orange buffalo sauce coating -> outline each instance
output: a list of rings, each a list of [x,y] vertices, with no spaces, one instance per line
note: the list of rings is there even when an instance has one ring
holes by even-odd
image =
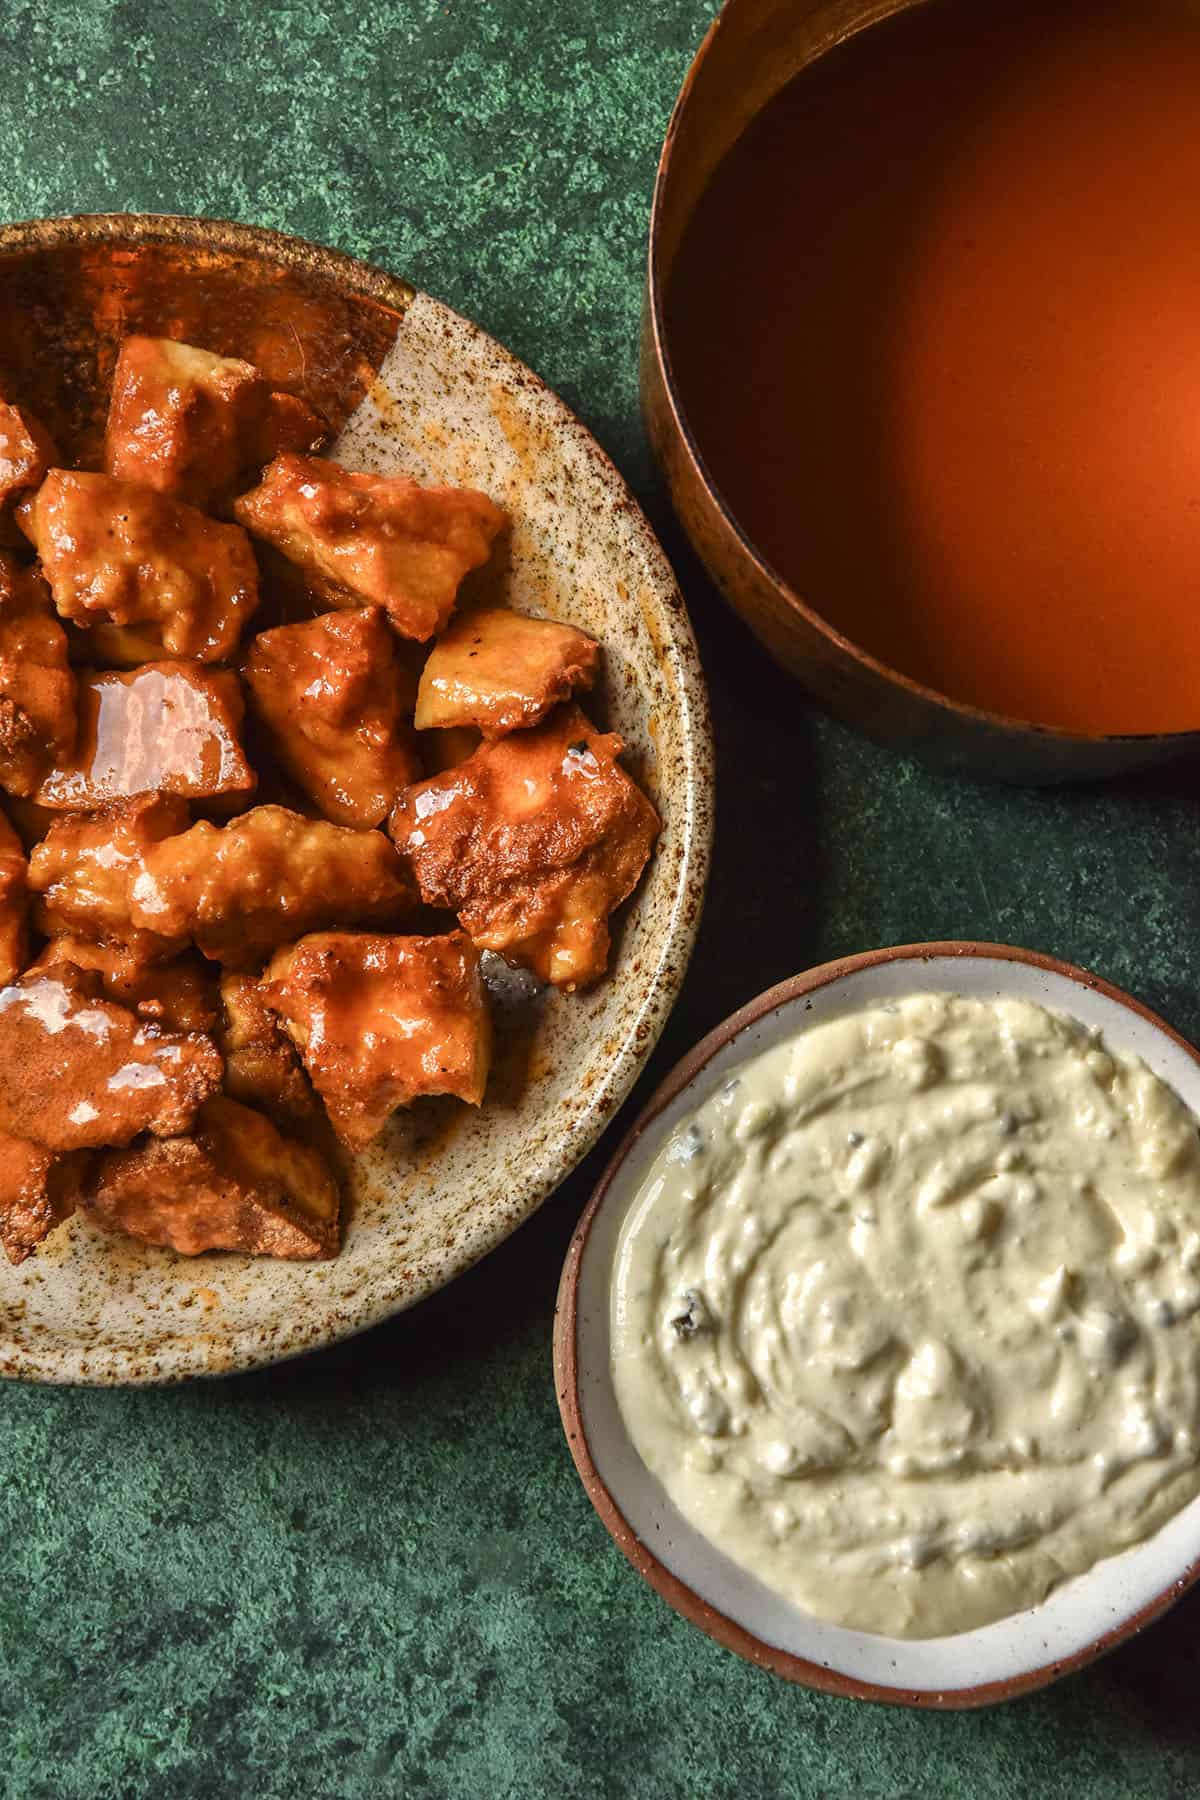
[[[37,486],[57,460],[57,449],[48,432],[28,410],[9,404],[0,397],[0,506],[19,494]]]
[[[281,453],[266,468],[260,485],[236,501],[233,510],[240,524],[301,568],[330,606],[382,605],[399,635],[424,642],[446,626],[465,575],[486,562],[507,515],[486,496],[472,489],[421,485],[408,477],[347,470],[322,459]]]
[[[253,807],[221,829],[205,821],[147,846],[128,887],[130,917],[134,926],[152,937],[191,937],[205,956],[236,970],[250,970],[273,950],[305,933],[340,921],[387,924],[411,911],[416,898],[409,874],[383,832],[355,830],[304,817],[279,805]]]
[[[318,1150],[286,1138],[264,1115],[221,1094],[205,1102],[189,1135],[155,1139],[104,1154],[84,1202],[91,1217],[106,1228],[192,1256],[217,1248],[300,1261],[336,1255],[340,1199],[336,1179]]]
[[[0,785],[11,795],[30,798],[53,760],[69,756],[76,736],[76,689],[69,667],[66,634],[51,608],[49,591],[39,575],[0,552]]]
[[[131,336],[120,347],[103,447],[69,440],[60,453],[30,415],[0,399],[0,1156],[0,1254],[19,1264],[77,1209],[106,1229],[189,1256],[213,1250],[309,1260],[338,1254],[339,1178],[320,1147],[367,1148],[397,1110],[431,1097],[483,1104],[493,1044],[480,950],[493,947],[567,989],[597,980],[608,958],[608,915],[634,887],[660,826],[654,808],[616,763],[623,741],[592,726],[569,697],[594,681],[601,647],[575,627],[494,607],[451,626],[462,582],[487,561],[508,516],[483,493],[345,468],[315,456],[326,426],[302,399],[273,383],[307,373],[255,366],[179,340]],[[262,584],[273,629],[251,631]],[[414,721],[421,667],[425,667],[423,733]],[[422,832],[419,822],[455,806],[454,818]],[[268,803],[248,806],[261,775]],[[464,928],[447,930],[451,902]]]
[[[661,821],[651,803],[616,761],[625,746],[619,735],[599,732],[575,704],[565,704],[537,727],[485,743],[467,760],[403,793],[388,826],[411,868],[426,904],[454,909],[473,942],[531,970],[543,980],[569,990],[592,985],[606,969],[610,945],[609,916],[634,889],[658,836]]]
[[[13,1265],[21,1264],[52,1231],[75,1211],[90,1159],[88,1152],[51,1151],[32,1141],[0,1132],[0,1247]]]
[[[132,917],[133,887],[144,853],[163,840],[186,834],[189,813],[185,801],[174,795],[147,793],[107,804],[88,814],[67,814],[53,824],[30,854],[28,885],[35,897],[34,924],[49,937],[68,936],[124,945],[133,963],[148,964],[172,959],[186,946],[187,932],[182,926],[174,937],[136,925]]]
[[[204,507],[253,477],[254,472],[281,450],[310,450],[326,435],[323,421],[299,398],[276,390],[254,365],[167,338],[134,335],[123,340],[114,374],[105,445],[106,470],[124,481],[139,482]]]
[[[135,1013],[141,1021],[175,1031],[209,1033],[218,1017],[218,984],[209,964],[192,951],[166,962],[148,962],[137,947],[118,942],[98,943],[82,936],[63,934],[52,937],[26,972],[31,975],[51,972],[66,962],[82,973],[96,976],[104,996]]]
[[[668,343],[684,411],[709,470],[743,530],[795,592],[863,649],[958,701],[1081,732],[1149,732],[1200,726],[1200,309],[1200,20],[1178,7],[1023,0],[934,1],[869,29],[801,74],[768,107],[725,160],[690,223],[667,297]]]
[[[279,762],[331,822],[368,829],[384,823],[400,791],[420,775],[419,761],[411,728],[412,682],[397,653],[396,641],[381,607],[340,610],[257,634],[251,644],[243,668],[247,688]]]
[[[126,672],[108,671],[83,677],[78,687],[78,734],[74,754],[52,768],[36,793],[37,802],[51,809],[86,811],[108,802],[155,790],[199,801],[252,790],[256,779],[242,748],[240,733],[244,709],[238,677],[230,671],[213,669],[193,660],[162,660]]]
[[[477,949],[462,931],[436,936],[402,936],[336,931],[311,934],[277,953],[268,966],[263,990],[267,1003],[281,1016],[340,1139],[352,1148],[363,1149],[379,1135],[393,1112],[421,1096],[450,1094],[476,1106],[483,1101],[490,1059],[490,1030]]]
[[[221,1056],[205,1034],[164,1030],[100,996],[98,980],[67,964],[28,974],[0,989],[0,1132],[62,1151],[129,1143],[144,1130],[168,1138],[188,1129],[200,1105],[220,1088],[222,1068]]]
[[[140,627],[137,661],[152,660],[140,652],[155,646],[173,656],[225,661],[236,651],[242,627],[258,603],[257,568],[248,539],[240,527],[215,521],[195,508],[148,487],[97,473],[52,469],[37,492],[18,504],[18,523],[36,548],[59,615],[79,625],[108,628]]]
[[[227,971],[220,978],[221,1017],[216,1038],[225,1061],[224,1091],[234,1099],[265,1113],[277,1123],[300,1131],[312,1125],[319,1112],[315,1095],[301,1067],[297,1051],[267,1000],[263,983],[249,976]]]

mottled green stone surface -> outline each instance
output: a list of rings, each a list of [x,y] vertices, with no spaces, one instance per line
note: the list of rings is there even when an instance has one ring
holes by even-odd
[[[558,1428],[548,1348],[555,1288],[565,1243],[598,1167],[595,1157],[533,1223],[478,1271],[392,1327],[278,1372],[156,1394],[0,1389],[0,1789],[7,1800],[139,1795],[562,1797],[888,1796],[939,1800],[1200,1794],[1199,1598],[1091,1672],[1039,1697],[984,1715],[928,1717],[827,1701],[760,1675],[692,1631],[639,1582],[607,1540],[576,1480]],[[645,222],[656,151],[674,93],[710,10],[706,0],[474,0],[279,5],[237,0],[0,0],[0,216],[126,207],[209,212],[295,230],[383,262],[479,319],[576,404],[642,491],[649,471],[636,414],[634,352]],[[1020,941],[1077,960],[1132,988],[1186,1032],[1200,1032],[1200,796],[1194,771],[1091,791],[1027,794],[941,783],[806,713],[679,556],[713,684],[721,769],[716,881],[693,973],[650,1078],[726,1011],[771,981],[834,953],[920,937],[967,935]]]

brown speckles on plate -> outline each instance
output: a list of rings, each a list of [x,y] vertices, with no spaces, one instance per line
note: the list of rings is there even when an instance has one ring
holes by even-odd
[[[345,1336],[414,1303],[467,1268],[524,1222],[591,1146],[637,1075],[671,1008],[691,949],[706,879],[711,828],[711,750],[704,684],[685,610],[663,552],[608,459],[561,402],[478,328],[400,281],[318,247],[232,224],[136,217],[50,221],[0,229],[0,338],[20,400],[51,396],[55,419],[93,436],[104,407],[100,360],[82,341],[99,308],[112,343],[129,327],[193,334],[214,348],[255,354],[241,324],[291,316],[300,344],[276,331],[274,371],[345,423],[332,452],[342,464],[478,486],[514,511],[514,532],[471,590],[471,603],[500,602],[570,620],[606,646],[605,721],[628,740],[630,767],[643,770],[668,827],[663,847],[617,922],[613,972],[593,994],[530,998],[520,977],[488,971],[499,1023],[497,1069],[483,1109],[419,1107],[348,1168],[352,1194],[344,1249],[337,1261],[308,1267],[210,1254],[200,1264],[100,1234],[84,1220],[71,1222],[57,1250],[0,1273],[0,1368],[12,1376],[103,1383],[164,1381],[267,1363]],[[43,270],[51,270],[53,303],[25,311]]]

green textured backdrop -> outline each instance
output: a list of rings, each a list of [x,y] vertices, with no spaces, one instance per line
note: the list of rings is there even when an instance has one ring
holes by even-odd
[[[7,1800],[139,1795],[558,1797],[916,1797],[1178,1797],[1200,1792],[1199,1598],[1129,1648],[1057,1690],[985,1715],[926,1717],[825,1700],[759,1675],[688,1628],[643,1587],[609,1543],[577,1483],[558,1428],[548,1348],[556,1280],[566,1242],[597,1168],[594,1157],[538,1218],[480,1269],[411,1315],[337,1350],[269,1373],[160,1393],[0,1390],[0,1789]],[[635,337],[652,167],[674,93],[712,9],[704,0],[501,0],[282,5],[212,0],[0,0],[0,215],[129,208],[208,212],[302,232],[401,271],[484,324],[565,393],[644,493],[650,473],[636,412]],[[827,956],[892,941],[963,934],[1023,942],[1090,965],[1141,995],[1186,1032],[1200,1031],[1196,920],[1200,851],[1195,771],[1052,796],[944,784],[807,714],[732,624],[669,533],[712,673],[721,775],[716,876],[694,969],[650,1078],[725,1012],[769,982]]]

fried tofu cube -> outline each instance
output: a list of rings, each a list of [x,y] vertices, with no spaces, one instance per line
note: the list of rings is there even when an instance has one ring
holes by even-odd
[[[0,812],[0,983],[12,982],[27,965],[29,958],[27,918],[28,908],[27,861],[20,839],[6,817]]]
[[[71,754],[76,732],[75,683],[69,667],[66,634],[51,608],[49,590],[37,574],[0,553],[0,786],[20,797],[32,796],[47,769],[56,761]]]
[[[217,1040],[225,1060],[224,1091],[234,1099],[256,1107],[280,1125],[292,1129],[309,1127],[319,1115],[317,1102],[293,1044],[267,1001],[262,984],[252,977],[226,972],[219,983],[223,1014]]]
[[[55,809],[92,810],[108,801],[154,790],[198,801],[252,791],[257,780],[241,746],[244,705],[238,677],[230,671],[213,669],[197,661],[164,660],[124,673],[109,671],[84,677],[78,688],[78,736],[74,755],[52,767],[35,795],[40,804]]]
[[[141,1020],[176,1031],[211,1033],[218,1022],[219,1002],[217,979],[207,962],[192,952],[165,963],[148,963],[138,950],[116,942],[101,944],[77,936],[63,935],[51,938],[29,969],[30,973],[44,972],[66,963],[97,976],[105,996],[134,1012]]]
[[[132,335],[123,341],[114,373],[105,443],[105,468],[111,475],[174,495],[202,508],[243,486],[281,450],[306,451],[318,448],[326,435],[324,422],[299,398],[275,391],[255,365],[167,338]]]
[[[487,562],[493,542],[507,521],[504,512],[479,491],[446,487],[423,487],[408,477],[352,472],[323,459],[281,454],[266,468],[261,485],[234,502],[234,515],[252,533],[275,547],[322,584],[330,604],[338,606],[382,605],[399,635],[424,642],[445,627],[465,574]]]
[[[88,1152],[63,1153],[52,1151],[32,1142],[0,1132],[0,1244],[11,1264],[20,1265],[55,1228],[75,1212],[91,1158]]]
[[[214,973],[199,954],[189,953],[168,963],[151,965],[122,983],[105,981],[106,988],[136,1013],[139,1018],[172,1031],[212,1033],[219,1021],[219,992]]]
[[[141,628],[157,641],[157,655],[227,661],[236,650],[242,627],[258,603],[257,567],[249,541],[239,526],[217,522],[194,508],[145,486],[97,473],[53,469],[38,490],[18,505],[18,523],[37,549],[59,615],[84,627],[99,624]]]
[[[264,987],[268,1002],[282,1017],[339,1137],[351,1148],[362,1149],[380,1134],[392,1113],[421,1095],[452,1094],[476,1106],[483,1098],[489,1065],[490,1036],[478,955],[469,939],[459,932],[433,937],[387,936],[346,932],[313,933],[277,954],[268,966]]]
[[[490,738],[536,725],[576,688],[591,688],[595,677],[600,651],[596,641],[573,627],[496,607],[453,620],[433,648],[420,678],[415,721],[417,729],[474,727]]]
[[[567,990],[587,986],[605,971],[610,939],[607,917],[633,891],[661,827],[653,806],[615,760],[624,747],[619,735],[599,733],[573,704],[559,710],[541,726],[485,744],[466,762],[405,792],[389,825],[428,905],[453,908],[474,942],[534,971],[542,979]]]
[[[28,410],[0,400],[0,508],[21,494],[40,485],[48,470],[59,461],[57,449],[50,434]]]
[[[131,886],[145,852],[156,844],[186,831],[189,816],[186,802],[174,795],[148,794],[108,804],[89,815],[68,815],[55,824],[31,853],[28,879],[31,890],[39,897],[34,906],[34,922],[47,936],[76,935],[99,943],[116,942],[127,945],[143,963],[169,960],[186,947],[185,931],[170,936],[138,926],[132,918]]]
[[[296,1261],[333,1257],[339,1248],[339,1193],[335,1177],[317,1150],[284,1137],[265,1116],[221,1095],[205,1104],[190,1135],[110,1153],[103,1158],[86,1200],[87,1213],[108,1229],[188,1255],[220,1249]]]
[[[406,719],[412,711],[412,680],[397,654],[395,640],[382,608],[369,607],[338,612],[259,633],[249,648],[243,671],[256,711],[266,727],[276,759],[327,818],[338,824],[366,828],[383,825],[401,790],[420,776],[415,739]]]
[[[309,930],[342,921],[368,923],[390,922],[415,903],[410,879],[388,839],[380,832],[355,831],[301,815],[281,806],[257,806],[221,828],[203,822],[146,850],[131,889],[131,916],[135,926],[170,938],[190,936],[205,955],[237,970],[259,966],[271,951]]]
[[[0,1131],[60,1151],[128,1143],[143,1131],[169,1137],[188,1130],[199,1106],[221,1086],[222,1062],[215,1045],[203,1034],[166,1031],[99,996],[98,980],[65,963],[0,988]]]

